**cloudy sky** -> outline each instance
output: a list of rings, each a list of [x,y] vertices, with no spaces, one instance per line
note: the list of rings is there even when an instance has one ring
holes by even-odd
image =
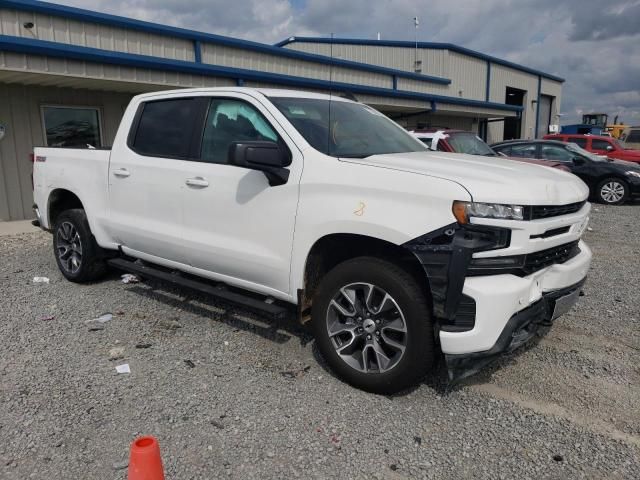
[[[295,35],[329,36],[333,32],[337,37],[374,38],[379,31],[383,39],[414,40],[413,16],[420,18],[419,39],[423,41],[450,42],[561,76],[567,80],[564,87],[561,111],[565,114],[561,123],[571,123],[579,119],[583,112],[599,111],[609,113],[611,122],[617,113],[625,123],[640,124],[640,0],[307,0],[144,0],[63,0],[59,3],[176,26],[270,43]]]

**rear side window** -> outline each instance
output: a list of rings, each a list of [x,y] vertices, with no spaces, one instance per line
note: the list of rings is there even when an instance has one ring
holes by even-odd
[[[188,158],[190,150],[192,136],[200,118],[198,114],[200,102],[195,98],[181,98],[175,99],[147,102],[143,104],[134,138],[130,145],[139,155],[176,158]]]
[[[536,144],[526,144],[524,145],[513,145],[509,154],[510,156],[524,158],[536,158]]]
[[[570,137],[566,140],[570,143],[574,143],[582,148],[586,148],[587,143],[587,139],[583,137]]]

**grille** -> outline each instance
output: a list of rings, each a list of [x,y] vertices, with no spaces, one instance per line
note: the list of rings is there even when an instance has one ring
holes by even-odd
[[[578,246],[579,240],[566,244],[540,251],[531,253],[526,255],[524,264],[522,269],[526,276],[542,269],[554,264],[563,263],[576,256],[580,251]]]
[[[561,264],[576,256],[580,251],[578,246],[579,240],[569,243],[524,255],[472,259],[467,272],[467,276],[510,274],[521,276],[526,276],[554,264]]]
[[[579,202],[565,205],[555,206],[556,205],[547,206],[530,206],[526,207],[527,211],[526,219],[534,220],[570,214],[578,211],[585,205],[586,201]]]

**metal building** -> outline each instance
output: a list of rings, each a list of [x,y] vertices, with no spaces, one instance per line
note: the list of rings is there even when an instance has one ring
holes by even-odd
[[[30,152],[35,145],[77,145],[110,146],[123,112],[132,94],[168,88],[241,85],[295,88],[351,95],[377,108],[408,127],[435,125],[475,130],[493,140],[501,140],[505,133],[526,137],[534,137],[536,118],[540,119],[537,130],[542,133],[558,111],[562,79],[451,45],[410,43],[366,41],[291,38],[275,46],[171,27],[59,5],[30,0],[0,0],[0,133],[0,186],[0,220],[31,218],[32,193]]]
[[[561,92],[563,79],[553,75],[451,44],[445,43],[302,37],[291,37],[276,45],[292,50],[373,64],[405,71],[425,73],[449,79],[449,84],[417,84],[414,80],[403,78],[397,81],[396,89],[456,97],[461,99],[486,102],[487,106],[475,106],[469,103],[463,105],[438,100],[431,110],[422,105],[422,115],[395,115],[399,121],[412,128],[419,124],[450,127],[478,131],[489,143],[514,138],[537,138],[549,133],[549,125],[558,124]],[[517,115],[503,109],[508,105],[521,107]],[[502,108],[487,108],[496,104],[502,104]]]

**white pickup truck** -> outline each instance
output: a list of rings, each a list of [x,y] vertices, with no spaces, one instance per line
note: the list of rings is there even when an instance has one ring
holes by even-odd
[[[575,176],[561,171],[507,160],[432,152],[384,115],[365,105],[338,97],[294,91],[240,88],[203,88],[144,94],[133,98],[125,113],[111,150],[58,148],[35,148],[35,208],[40,226],[53,233],[54,255],[65,278],[76,282],[95,281],[109,266],[179,283],[267,313],[280,314],[289,304],[297,306],[298,319],[310,322],[319,349],[332,369],[350,384],[372,392],[395,392],[412,384],[431,371],[441,351],[453,380],[469,375],[503,352],[510,351],[542,332],[575,303],[590,266],[591,252],[581,239],[589,218],[588,188]]]

